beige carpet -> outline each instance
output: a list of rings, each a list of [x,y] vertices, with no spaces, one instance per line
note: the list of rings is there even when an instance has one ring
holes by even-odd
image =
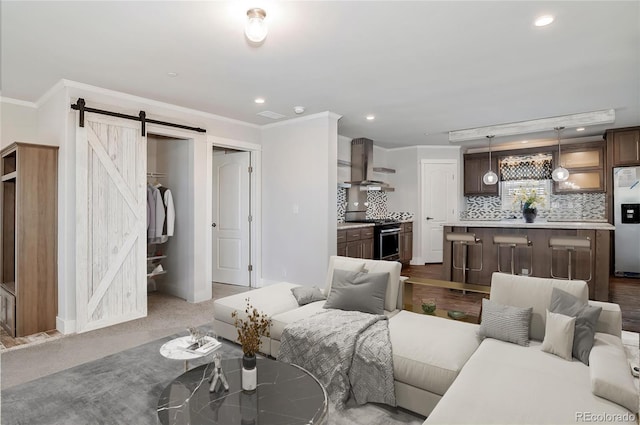
[[[189,303],[181,299],[155,292],[148,295],[148,317],[85,333],[66,336],[59,338],[40,341],[35,344],[27,344],[10,351],[0,353],[0,387],[4,389],[122,351],[184,330],[190,326],[199,326],[213,321],[213,301],[218,298],[248,290],[248,288],[221,284],[213,284],[213,299],[195,304]]]

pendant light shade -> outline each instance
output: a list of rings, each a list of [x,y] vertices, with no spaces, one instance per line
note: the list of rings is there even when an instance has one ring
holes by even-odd
[[[561,165],[561,143],[560,134],[564,127],[554,127],[557,132],[558,144],[558,166],[553,170],[552,175],[552,179],[557,182],[561,182],[566,181],[569,177],[569,171]]]
[[[483,183],[486,185],[493,185],[497,183],[498,181],[498,177],[496,173],[492,170],[491,144],[491,143],[494,136],[495,135],[487,135],[489,136],[485,136],[489,139],[489,169],[483,176]]]

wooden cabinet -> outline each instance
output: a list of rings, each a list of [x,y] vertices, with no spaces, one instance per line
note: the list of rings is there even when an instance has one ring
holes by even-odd
[[[398,260],[402,263],[408,263],[411,261],[413,254],[413,224],[411,221],[406,223],[402,223],[401,227],[401,231],[399,235],[399,253],[400,259]]]
[[[0,288],[2,311],[0,322],[10,335],[20,337],[55,329],[57,309],[57,169],[58,147],[21,143],[15,143],[1,151],[0,165],[2,206],[0,210],[2,229],[2,242]]]
[[[569,146],[562,149],[561,156],[561,163],[569,172],[569,177],[567,181],[561,182],[554,182],[554,193],[570,193],[603,192],[606,190],[605,169],[605,142],[597,142],[584,145]],[[554,155],[554,167],[558,165],[557,151]]]
[[[373,259],[374,244],[373,237],[374,229],[371,225],[371,227],[338,230],[337,235],[337,255],[356,258]]]
[[[605,137],[610,143],[613,155],[612,156],[612,166],[633,166],[640,165],[640,127],[628,128],[612,130],[607,130]]]
[[[480,154],[464,154],[464,196],[491,195],[498,196],[498,184],[490,185],[485,185],[483,181],[483,176],[489,169],[489,157],[488,153],[484,153]],[[492,157],[491,164],[491,169],[498,175],[497,161],[497,157]]]

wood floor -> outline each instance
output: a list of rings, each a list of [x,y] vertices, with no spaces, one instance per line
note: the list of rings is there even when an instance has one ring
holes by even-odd
[[[623,318],[623,329],[632,332],[640,332],[640,279],[622,278],[610,276],[610,301],[620,305]],[[482,295],[471,293],[463,294],[459,291],[454,291],[446,289],[414,286],[413,303],[420,303],[420,299],[435,298],[438,308],[449,310],[458,310],[473,315],[479,315]],[[422,266],[403,265],[402,276],[442,279],[442,263]]]

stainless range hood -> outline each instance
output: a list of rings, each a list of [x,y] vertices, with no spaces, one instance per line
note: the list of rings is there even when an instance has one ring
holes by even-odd
[[[373,164],[373,140],[365,138],[352,139],[351,146],[351,181],[346,183],[356,186],[360,186],[359,190],[384,190],[390,187],[388,184],[373,178],[374,169]]]
[[[373,141],[366,138],[358,138],[351,141],[351,181],[345,182],[351,185],[347,193],[347,205],[345,215],[345,221],[356,221],[365,219],[367,207],[367,191],[392,191],[388,184],[373,178],[374,169],[373,164]]]

